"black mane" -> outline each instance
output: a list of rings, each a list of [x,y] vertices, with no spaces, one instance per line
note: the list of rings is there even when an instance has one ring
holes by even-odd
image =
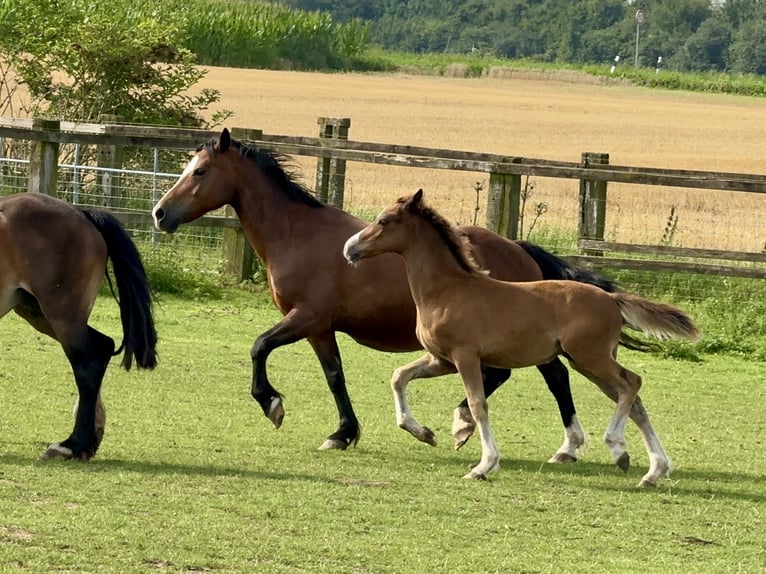
[[[428,222],[434,227],[462,269],[470,273],[485,273],[477,264],[471,252],[470,245],[467,236],[455,226],[449,223],[445,218],[430,207],[421,202],[417,204],[417,212]],[[405,198],[399,200],[400,204],[404,202]]]
[[[295,175],[283,166],[289,162],[288,156],[274,152],[257,149],[235,140],[231,140],[231,146],[239,150],[240,155],[251,161],[275,184],[281,189],[290,200],[302,203],[310,207],[319,208],[326,206],[317,197],[302,184],[297,181]],[[198,152],[203,149],[214,154],[217,140],[214,138],[196,148]]]

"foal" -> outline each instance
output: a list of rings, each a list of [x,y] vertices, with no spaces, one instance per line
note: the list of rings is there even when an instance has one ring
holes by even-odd
[[[623,431],[629,415],[637,425],[649,454],[650,467],[638,486],[653,486],[662,475],[670,472],[670,462],[638,396],[642,379],[616,362],[615,357],[623,325],[660,339],[672,337],[698,338],[698,330],[689,317],[670,305],[654,303],[626,293],[608,293],[589,285],[568,281],[543,281],[524,283],[508,283],[494,280],[476,266],[462,236],[442,217],[422,202],[423,192],[419,191],[413,195],[399,200],[380,214],[374,222],[348,239],[342,252],[351,264],[363,259],[391,251],[403,256],[410,288],[417,307],[417,337],[429,354],[416,362],[443,373],[458,371],[463,380],[470,409],[480,431],[482,458],[465,478],[483,479],[499,466],[499,453],[489,424],[486,398],[482,389],[481,365],[505,368],[515,368],[540,365],[563,354],[577,371],[593,382],[616,403],[615,411],[603,438],[616,465],[626,472],[630,464]],[[403,386],[393,385],[398,418],[409,416]]]

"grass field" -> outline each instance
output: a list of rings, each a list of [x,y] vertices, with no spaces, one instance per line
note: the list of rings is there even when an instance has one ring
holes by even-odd
[[[494,153],[562,161],[580,161],[581,152],[608,152],[612,164],[743,173],[766,174],[766,106],[760,98],[663,91],[620,85],[583,83],[580,75],[537,75],[472,79],[407,75],[331,74],[209,68],[199,87],[217,88],[223,95],[219,106],[235,113],[227,125],[262,129],[265,133],[308,136],[318,134],[317,116],[351,117],[350,139]],[[673,237],[673,245],[759,252],[766,243],[763,221],[766,199],[764,195],[610,184],[606,227],[609,240],[659,244],[672,207],[678,215],[678,228]],[[476,201],[473,189],[478,180],[486,184],[486,176],[474,173],[400,168],[354,163],[348,165],[346,197],[348,209],[373,214],[397,197],[423,187],[435,204],[456,222],[471,222]],[[563,179],[533,178],[535,187],[531,203],[544,202],[549,206],[537,229],[568,233],[576,229],[578,182]],[[313,188],[315,161],[309,158],[296,158],[308,185]],[[480,199],[479,222],[484,222],[485,192]]]
[[[647,457],[634,426],[627,429],[634,466],[626,477],[613,466],[600,439],[613,406],[586,380],[573,374],[573,390],[581,421],[590,435],[589,446],[575,465],[551,466],[543,463],[559,445],[563,434],[553,401],[536,371],[522,370],[490,400],[490,413],[504,462],[487,483],[460,479],[480,453],[477,439],[455,453],[448,438],[452,409],[464,393],[456,376],[414,383],[409,391],[414,414],[435,431],[441,443],[435,449],[419,443],[396,427],[388,382],[392,369],[415,356],[380,353],[340,340],[350,392],[364,429],[359,447],[345,452],[319,452],[315,449],[336,426],[335,409],[318,365],[306,342],[278,349],[269,360],[272,383],[287,396],[285,425],[276,432],[249,395],[251,343],[279,317],[265,296],[227,289],[220,298],[192,300],[163,297],[157,309],[161,364],[154,372],[123,372],[113,362],[103,388],[109,419],[102,449],[90,464],[35,461],[47,442],[62,439],[70,429],[74,388],[62,351],[15,316],[3,318],[0,385],[0,572],[226,572],[429,573],[762,572],[766,557],[762,539],[766,520],[763,363],[711,355],[698,364],[624,352],[621,361],[644,377],[642,396],[677,470],[656,489],[638,490],[633,487],[647,467]],[[103,296],[95,309],[93,325],[117,336],[117,305]]]

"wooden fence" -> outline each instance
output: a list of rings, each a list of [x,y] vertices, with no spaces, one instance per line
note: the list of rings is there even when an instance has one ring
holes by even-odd
[[[232,136],[258,148],[294,155],[317,157],[316,192],[319,198],[338,207],[343,206],[346,161],[351,161],[420,168],[459,170],[489,174],[489,189],[486,212],[486,227],[513,239],[517,238],[522,176],[575,179],[580,181],[578,230],[580,255],[566,256],[574,263],[597,268],[612,267],[664,271],[679,271],[760,278],[766,278],[766,254],[616,243],[604,241],[608,182],[707,189],[734,192],[766,193],[766,175],[664,169],[611,165],[607,153],[582,152],[581,163],[566,162],[491,154],[349,140],[350,119],[319,117],[320,137],[299,137],[263,134],[260,130],[233,128]],[[97,145],[113,160],[119,156],[119,146],[190,149],[219,133],[204,130],[149,127],[105,123],[97,124],[0,118],[0,137],[32,141],[29,169],[28,190],[55,194],[59,147],[62,143]],[[225,227],[224,255],[231,272],[241,277],[248,276],[253,255],[242,235],[237,220],[230,217],[203,217],[197,224]],[[118,214],[125,223],[151,223],[150,214]],[[629,253],[632,257],[606,257],[606,253]],[[666,256],[673,261],[657,260],[656,256]],[[750,262],[749,266],[737,265],[733,262]]]

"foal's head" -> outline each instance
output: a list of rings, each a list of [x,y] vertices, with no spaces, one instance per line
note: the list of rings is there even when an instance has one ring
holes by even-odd
[[[423,202],[423,192],[421,188],[413,195],[399,199],[392,205],[379,214],[371,224],[347,240],[343,252],[346,259],[353,264],[362,259],[388,252],[403,253],[415,238],[416,226],[427,225],[434,229],[440,239],[452,254],[461,268],[468,272],[480,271],[471,253],[467,238],[454,226],[434,210]]]
[[[322,207],[322,203],[294,180],[293,176],[281,166],[280,155],[250,147],[231,138],[228,129],[224,128],[219,138],[201,144],[176,183],[161,199],[153,209],[153,216],[157,229],[173,233],[181,223],[190,222],[207,213],[228,204],[233,204],[238,193],[246,188],[256,193],[268,187],[276,189],[289,200],[303,203],[312,207]],[[254,177],[256,173],[262,177]]]

